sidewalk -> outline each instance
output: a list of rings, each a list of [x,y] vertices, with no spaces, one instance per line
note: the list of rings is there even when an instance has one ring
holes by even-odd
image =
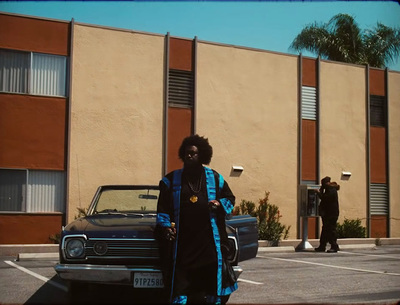
[[[341,250],[368,249],[372,249],[378,246],[389,245],[400,245],[400,238],[382,238],[378,239],[374,238],[347,238],[345,239],[338,239],[338,244]],[[294,239],[290,240],[281,240],[278,247],[268,247],[268,241],[259,240],[259,252],[291,252],[296,251],[296,248],[302,243],[302,239]],[[300,250],[303,251],[314,251],[314,247],[315,248],[319,246],[319,239],[308,239],[307,242],[312,248]],[[329,243],[326,248],[329,249]]]
[[[400,245],[400,238],[383,238],[378,240],[374,238],[350,238],[346,239],[338,239],[338,244],[341,250],[369,249],[373,249],[381,245]],[[281,240],[278,247],[272,247],[268,246],[268,241],[259,240],[259,248],[258,252],[275,252],[279,253],[286,252],[294,252],[298,246],[300,246],[300,251],[314,251],[314,247],[315,248],[319,246],[319,239],[308,239],[307,241],[310,248],[303,248],[299,245],[303,243],[301,239],[296,239],[292,240]],[[329,243],[326,248],[329,249]]]
[[[19,245],[0,245],[0,256],[16,256],[18,260],[58,260],[58,244],[37,244]],[[372,238],[351,238],[347,239],[339,239],[338,244],[342,250],[367,249],[372,249],[381,245],[400,245],[400,238],[382,238],[378,239]],[[295,252],[296,247],[303,241],[300,239],[293,239],[291,240],[284,240],[280,241],[279,246],[275,247],[268,246],[268,241],[262,240],[259,241],[259,247],[258,252],[282,253],[283,252]],[[313,248],[303,250],[305,251],[311,251],[320,244],[318,239],[309,239],[308,242]]]
[[[353,245],[363,245],[367,244],[380,245],[400,245],[400,237],[396,238],[378,238],[380,239],[374,238],[350,238],[338,239],[338,246],[344,246],[349,247]],[[283,247],[287,246],[296,248],[302,241],[301,239],[292,239],[288,240],[281,240],[278,247]],[[318,247],[319,243],[319,239],[308,239],[308,242],[314,247]],[[267,247],[269,242],[261,240],[259,242],[259,247]]]

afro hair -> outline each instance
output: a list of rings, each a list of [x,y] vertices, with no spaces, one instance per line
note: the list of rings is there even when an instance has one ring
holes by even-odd
[[[207,138],[202,137],[196,134],[185,138],[182,143],[179,149],[179,158],[183,161],[184,161],[185,155],[185,151],[186,147],[191,146],[195,146],[198,148],[199,154],[199,160],[201,164],[208,165],[211,161],[212,156],[213,152],[212,147],[209,143]]]

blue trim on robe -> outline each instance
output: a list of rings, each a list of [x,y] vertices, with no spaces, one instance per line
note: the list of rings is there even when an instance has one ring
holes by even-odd
[[[177,296],[172,300],[172,304],[183,304],[181,305],[187,304],[187,296]]]
[[[169,190],[170,187],[170,183],[171,184],[169,179],[167,177],[163,177],[162,180],[162,182],[164,182]]]
[[[222,254],[220,244],[221,243],[220,236],[217,224],[217,217],[215,212],[210,212],[210,218],[212,229],[215,244],[217,253],[217,295],[221,295],[222,291]],[[209,167],[204,167],[206,174],[206,180],[208,197],[208,201],[216,200],[216,190],[215,177],[213,172]]]
[[[225,198],[222,198],[219,200],[222,205],[224,209],[226,214],[228,215],[232,213],[233,211],[234,206],[232,205],[231,201]],[[222,175],[220,173],[219,176],[219,189],[222,190],[224,183],[224,179]]]
[[[158,213],[157,216],[156,220],[156,224],[161,226],[164,227],[171,227],[170,218],[170,216],[168,214],[164,213]]]

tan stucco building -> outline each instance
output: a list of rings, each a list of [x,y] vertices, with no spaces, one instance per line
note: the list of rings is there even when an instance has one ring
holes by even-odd
[[[370,237],[400,237],[400,101],[400,72],[391,71],[204,41],[85,24],[2,13],[0,17],[0,69],[5,70],[13,62],[21,63],[20,54],[32,57],[25,87],[13,77],[0,79],[0,147],[0,238],[2,244],[51,242],[48,237],[58,232],[62,226],[76,217],[78,207],[86,208],[99,184],[157,184],[164,174],[181,166],[176,153],[183,137],[196,133],[208,137],[214,151],[211,166],[223,175],[235,193],[238,204],[242,200],[258,201],[268,190],[271,203],[279,206],[283,224],[291,226],[289,238],[299,238],[302,230],[298,195],[301,184],[316,184],[327,174],[340,184],[340,223],[345,219],[361,219]],[[47,84],[39,92],[35,64],[56,72],[59,83],[56,94]],[[317,217],[308,217],[309,238],[318,238],[320,224]],[[24,197],[23,201],[1,199],[15,194]],[[50,63],[54,56],[61,64],[55,68]]]

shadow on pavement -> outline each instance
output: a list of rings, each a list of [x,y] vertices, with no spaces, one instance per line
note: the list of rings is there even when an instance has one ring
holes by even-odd
[[[160,292],[150,289],[135,290],[133,287],[116,285],[93,285],[95,284],[73,285],[72,287],[62,280],[56,275],[50,281],[46,283],[31,296],[25,303],[28,305],[45,305],[49,304],[53,305],[80,304],[110,304],[114,305],[125,304],[166,304],[165,300]]]

